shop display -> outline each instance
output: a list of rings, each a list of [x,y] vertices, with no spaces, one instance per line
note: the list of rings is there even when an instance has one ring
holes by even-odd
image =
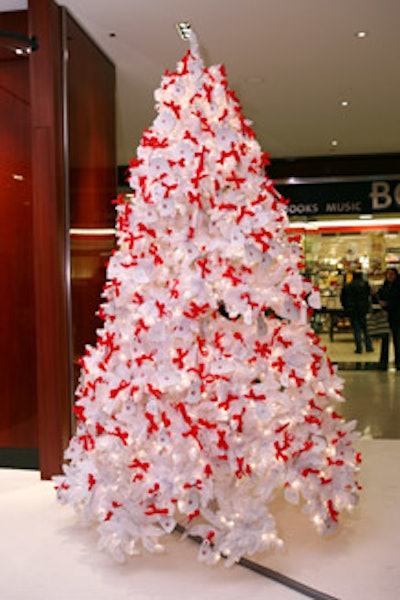
[[[354,269],[361,269],[370,284],[373,293],[383,284],[386,267],[398,265],[400,254],[400,232],[390,230],[366,227],[361,221],[358,231],[353,231],[354,224],[349,232],[343,223],[337,232],[327,231],[318,227],[318,220],[311,227],[301,233],[301,244],[304,252],[305,262],[304,272],[310,277],[314,285],[319,289],[321,297],[321,311],[314,315],[312,322],[314,329],[317,333],[328,333],[332,342],[335,334],[352,332],[350,320],[344,311],[340,299],[340,295],[344,284],[350,282]],[[334,223],[330,229],[335,228]]]
[[[335,530],[340,513],[352,510],[358,499],[357,475],[361,459],[353,444],[358,436],[354,422],[345,422],[334,407],[343,400],[341,381],[308,321],[320,298],[310,281],[300,275],[303,261],[297,237],[285,235],[288,223],[285,202],[265,175],[266,155],[262,153],[252,130],[228,84],[223,66],[204,68],[193,33],[191,47],[174,72],[165,74],[155,96],[158,114],[152,126],[144,132],[137,154],[130,164],[130,183],[135,195],[117,202],[117,247],[109,261],[100,314],[104,322],[94,347],[88,346],[80,361],[81,371],[75,407],[78,427],[65,454],[64,474],[56,478],[58,499],[73,506],[86,524],[96,523],[101,545],[118,561],[143,550],[159,552],[161,538],[182,524],[188,533],[202,538],[198,559],[213,565],[223,556],[229,566],[246,555],[282,545],[271,501],[279,494],[304,510],[319,534]]]

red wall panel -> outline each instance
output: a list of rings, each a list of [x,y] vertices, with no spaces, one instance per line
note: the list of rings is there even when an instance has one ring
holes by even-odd
[[[104,265],[113,247],[114,236],[74,235],[69,243],[69,227],[113,227],[114,209],[111,203],[116,191],[115,124],[115,70],[112,64],[80,28],[67,12],[51,0],[36,0],[29,3],[27,12],[0,13],[0,28],[38,37],[39,49],[29,57],[17,57],[10,52],[0,51],[0,263],[2,281],[0,300],[0,358],[1,364],[0,462],[7,449],[38,449],[41,474],[44,479],[60,471],[65,447],[71,432],[72,368],[71,358],[82,354],[85,344],[93,342],[98,324],[95,314],[105,275]],[[65,63],[64,49],[68,49],[70,59]],[[67,78],[63,77],[65,64]]]
[[[29,84],[29,66],[27,57],[18,57],[11,52],[3,50],[0,56],[0,253],[0,270],[2,281],[0,299],[0,349],[1,379],[0,447],[28,448],[37,446],[37,405],[36,382],[35,318],[33,267],[31,160],[30,147],[30,124],[31,114]],[[22,12],[10,13],[0,13],[0,28],[26,34],[26,14]]]

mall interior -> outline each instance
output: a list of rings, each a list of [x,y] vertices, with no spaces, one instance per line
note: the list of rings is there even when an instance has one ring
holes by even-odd
[[[400,153],[290,158],[276,158],[267,170],[280,194],[288,198],[288,235],[297,236],[304,255],[304,273],[320,291],[321,307],[314,312],[311,323],[343,383],[345,402],[339,409],[346,420],[356,420],[363,462],[361,480],[364,490],[358,507],[331,539],[318,539],[292,507],[277,500],[277,512],[289,542],[285,553],[252,557],[256,564],[210,569],[196,562],[196,543],[173,534],[166,543],[167,552],[153,557],[143,556],[138,569],[133,562],[116,566],[96,549],[96,534],[77,525],[71,510],[56,505],[51,478],[61,471],[65,449],[75,426],[72,405],[80,370],[79,359],[88,344],[94,344],[100,321],[96,313],[106,276],[106,263],[115,247],[115,197],[132,193],[125,180],[127,164],[116,164],[116,67],[69,10],[49,0],[30,1],[28,10],[0,11],[0,35],[8,43],[0,45],[0,115],[2,143],[0,149],[0,251],[3,282],[0,346],[2,373],[0,428],[0,556],[5,572],[0,581],[4,600],[109,598],[110,594],[143,600],[178,598],[242,599],[246,594],[256,599],[289,600],[304,597],[337,600],[396,600],[400,598],[399,535],[400,478],[397,460],[400,449],[400,372],[395,370],[393,348],[390,342],[388,370],[380,370],[381,337],[373,339],[373,351],[356,354],[351,323],[340,302],[341,289],[358,268],[376,291],[383,285],[387,267],[400,268]],[[274,577],[284,572],[287,582]],[[68,70],[62,59],[68,53]],[[15,55],[18,44],[24,49]]]

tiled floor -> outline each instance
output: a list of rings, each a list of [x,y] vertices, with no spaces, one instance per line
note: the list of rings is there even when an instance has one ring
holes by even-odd
[[[374,353],[364,353],[358,356],[354,352],[354,342],[351,333],[342,333],[334,337],[333,343],[329,339],[328,334],[321,334],[321,342],[326,345],[328,354],[333,363],[337,363],[339,367],[338,373],[345,380],[344,395],[346,402],[341,407],[340,412],[348,419],[356,419],[358,423],[358,429],[365,438],[400,439],[400,373],[393,368],[393,350],[390,346],[390,359],[388,371],[380,371],[375,368],[379,362],[380,340],[374,341]]]
[[[356,419],[358,423],[357,428],[365,438],[400,439],[400,371],[390,370],[386,372],[376,371],[346,371],[338,371],[345,381],[344,394],[347,402],[339,409],[346,419]]]
[[[330,336],[326,333],[319,334],[322,342],[327,348],[329,356],[333,362],[368,362],[373,363],[379,361],[381,339],[373,339],[373,347],[374,351],[370,353],[363,352],[361,355],[355,353],[355,345],[352,333],[350,332],[344,332],[346,333],[335,334],[333,341],[330,341]],[[391,360],[393,358],[390,354]]]

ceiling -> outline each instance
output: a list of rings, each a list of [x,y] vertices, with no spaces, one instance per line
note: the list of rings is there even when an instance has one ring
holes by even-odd
[[[273,158],[286,158],[337,155],[400,153],[400,83],[399,70],[400,48],[400,0],[60,0],[115,64],[117,71],[117,128],[118,164],[126,164],[135,153],[143,131],[155,118],[153,92],[158,87],[165,69],[173,70],[188,48],[188,43],[179,38],[175,25],[180,21],[189,21],[197,34],[205,65],[225,63],[229,84],[240,100],[245,116],[253,121],[253,128],[264,151],[269,151]],[[2,10],[27,4],[19,0],[2,0]],[[354,34],[360,30],[368,32],[361,40]],[[341,105],[342,100],[349,103],[346,108]]]

